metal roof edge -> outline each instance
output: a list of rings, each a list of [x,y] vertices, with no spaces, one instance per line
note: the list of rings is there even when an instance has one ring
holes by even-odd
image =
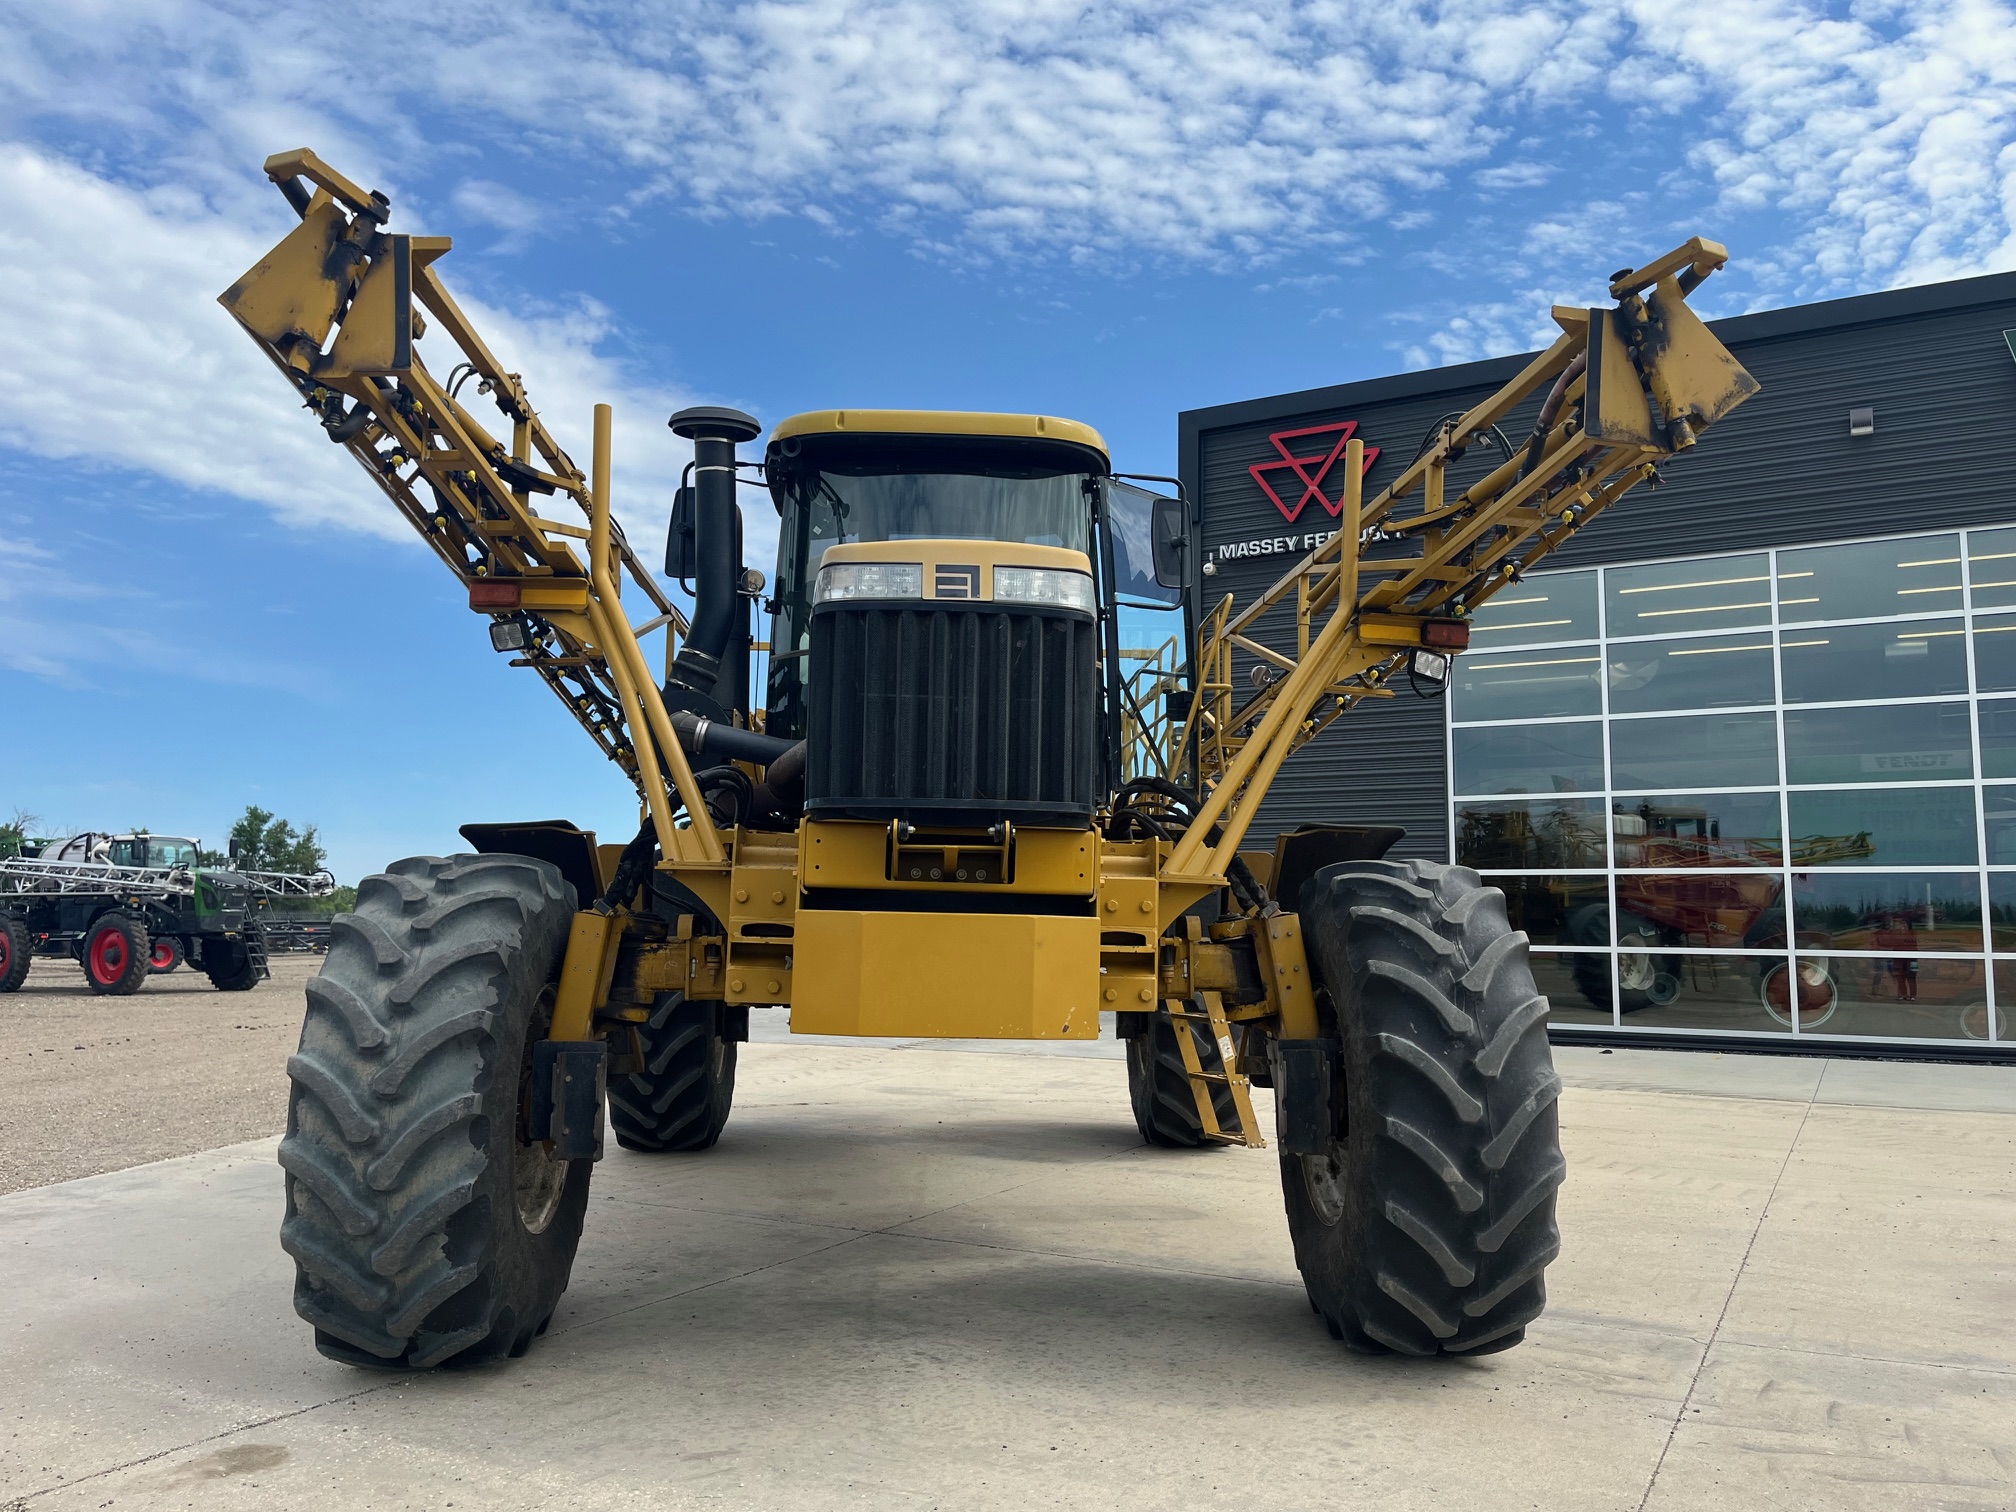
[[[1827,330],[2016,301],[2016,272],[2004,272],[1856,295],[1711,320],[1707,325],[1732,346]],[[1178,412],[1180,439],[1205,431],[1470,388],[1497,387],[1515,375],[1534,354],[1522,353],[1457,365],[1417,370]]]

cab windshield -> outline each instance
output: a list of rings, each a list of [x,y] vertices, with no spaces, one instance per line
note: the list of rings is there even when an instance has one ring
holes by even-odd
[[[113,841],[110,849],[112,862],[123,865],[161,867],[180,867],[194,864],[196,850],[194,843],[184,839],[138,836]]]
[[[814,574],[826,547],[834,544],[929,539],[978,539],[1044,545],[1090,552],[1091,520],[1083,473],[1032,477],[960,473],[901,473],[861,474],[820,470],[804,486],[807,533],[807,570]]]

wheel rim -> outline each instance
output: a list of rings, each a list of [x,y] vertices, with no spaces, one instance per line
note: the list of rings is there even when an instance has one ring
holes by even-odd
[[[513,1185],[516,1211],[527,1233],[542,1234],[556,1216],[564,1193],[570,1162],[553,1157],[550,1142],[528,1140],[523,1136],[530,1117],[534,1046],[547,1035],[555,989],[549,986],[542,995],[528,1031],[521,1063],[518,1118],[513,1143],[514,1158]]]
[[[174,947],[167,941],[154,942],[151,949],[150,960],[151,967],[156,970],[166,970],[175,960]]]
[[[1799,1030],[1810,1030],[1829,1020],[1838,1005],[1839,994],[1827,961],[1807,958],[1799,961],[1796,974],[1796,1008],[1793,1002],[1794,983],[1792,974],[1783,966],[1774,966],[1766,974],[1760,986],[1760,1000],[1768,1015],[1775,1021],[1789,1028],[1794,1027],[1795,1016]]]
[[[0,930],[0,975],[4,975],[11,964],[11,941],[7,934],[4,930]]]
[[[1304,1183],[1311,1206],[1325,1225],[1334,1225],[1342,1220],[1345,1210],[1344,1192],[1347,1173],[1346,1153],[1342,1144],[1333,1140],[1325,1153],[1301,1156]]]
[[[90,969],[95,979],[102,984],[114,984],[120,979],[128,960],[126,940],[118,930],[105,927],[93,938],[89,954]]]
[[[1649,991],[1657,974],[1654,959],[1648,951],[1641,950],[1621,950],[1618,959],[1619,985],[1622,991]],[[1620,946],[1641,945],[1647,943],[1642,936],[1627,936],[1620,940]]]
[[[558,1211],[566,1183],[569,1162],[555,1158],[546,1143],[518,1143],[514,1176],[514,1194],[519,1218],[526,1231],[536,1235],[544,1232]]]

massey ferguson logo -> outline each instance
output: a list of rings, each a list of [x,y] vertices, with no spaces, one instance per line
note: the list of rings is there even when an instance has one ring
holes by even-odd
[[[1268,438],[1278,458],[1249,466],[1250,475],[1287,521],[1293,524],[1312,500],[1320,503],[1332,518],[1340,515],[1343,504],[1342,475],[1334,485],[1336,498],[1325,492],[1325,483],[1333,467],[1341,461],[1347,444],[1358,428],[1354,420],[1273,433]],[[1364,469],[1368,474],[1380,449],[1369,445],[1364,450]],[[1284,496],[1284,491],[1295,495],[1292,506]]]

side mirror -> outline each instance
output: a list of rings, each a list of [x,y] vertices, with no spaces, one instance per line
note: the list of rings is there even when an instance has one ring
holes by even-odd
[[[697,576],[697,553],[695,523],[695,491],[689,484],[676,490],[670,516],[665,561],[665,575],[669,578],[684,580]]]
[[[1185,555],[1189,547],[1188,526],[1185,507],[1182,500],[1158,497],[1154,501],[1151,519],[1151,538],[1154,577],[1158,586],[1175,589],[1186,586]]]
[[[235,863],[240,858],[240,845],[237,839],[233,838],[228,843],[228,855],[230,860]]]

